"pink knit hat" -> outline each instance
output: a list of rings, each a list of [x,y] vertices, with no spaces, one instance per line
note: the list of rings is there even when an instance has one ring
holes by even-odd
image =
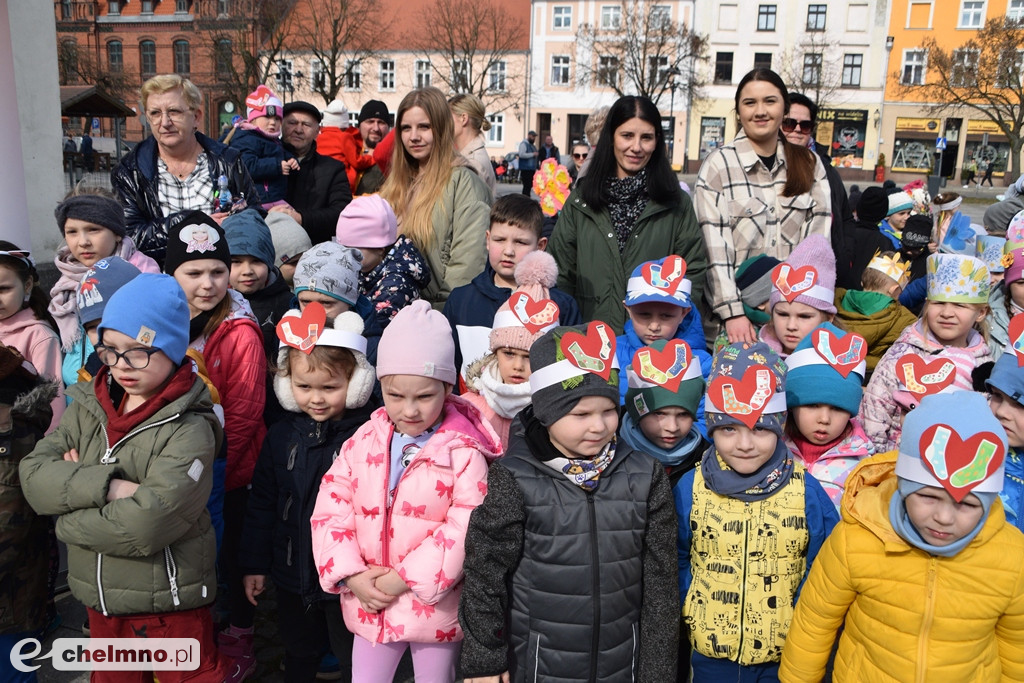
[[[454,385],[457,377],[454,359],[455,349],[451,328],[446,318],[438,311],[433,310],[427,301],[418,299],[398,312],[383,333],[378,346],[376,371],[378,379],[391,375],[410,375],[428,377]]]
[[[267,86],[260,84],[256,90],[248,95],[245,102],[247,109],[247,121],[251,122],[256,118],[263,116],[271,116],[282,117],[283,106],[281,101]]]
[[[772,271],[772,289],[769,301],[769,311],[778,303],[783,300],[802,303],[829,314],[835,314],[837,310],[834,304],[834,295],[836,276],[836,259],[828,238],[817,234],[811,235],[800,242],[787,259]]]
[[[356,248],[382,248],[392,246],[397,239],[397,218],[390,204],[377,194],[357,197],[348,204],[339,216],[336,227],[336,238],[339,243]]]
[[[546,252],[538,250],[525,255],[515,269],[515,279],[518,286],[510,299],[503,303],[496,313],[489,338],[491,352],[504,348],[514,348],[528,351],[533,342],[545,331],[557,325],[560,313],[557,305],[549,299],[549,289],[556,285],[558,274],[557,265],[553,257]],[[514,299],[519,292],[528,297],[528,302]],[[553,309],[553,320],[548,321]],[[516,309],[510,307],[517,303]]]

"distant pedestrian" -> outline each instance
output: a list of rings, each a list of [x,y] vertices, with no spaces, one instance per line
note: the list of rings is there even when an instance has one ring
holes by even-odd
[[[978,164],[976,159],[971,159],[965,167],[964,169],[963,182],[963,188],[968,188],[971,182],[978,184],[976,177],[978,169]]]
[[[522,195],[531,196],[533,181],[533,177],[538,167],[538,151],[535,144],[537,133],[531,130],[525,139],[520,143],[518,151],[519,169],[523,185]]]
[[[994,170],[994,160],[989,160],[985,162],[984,174],[982,179],[980,183],[979,182],[979,187],[984,186],[986,180],[991,188],[993,186],[992,177]]]

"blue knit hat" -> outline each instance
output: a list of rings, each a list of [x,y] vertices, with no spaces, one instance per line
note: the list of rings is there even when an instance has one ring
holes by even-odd
[[[998,390],[1019,404],[1024,405],[1024,369],[1019,364],[1017,354],[1010,350],[1006,350],[995,363],[990,376],[986,381],[986,386]]]
[[[84,275],[76,291],[76,298],[80,321],[84,325],[101,319],[107,304],[113,294],[128,282],[140,275],[140,269],[118,256],[112,256],[96,262]]]
[[[725,345],[714,355],[708,380],[707,399],[705,403],[705,416],[709,435],[715,429],[722,426],[743,424],[752,429],[756,426],[770,430],[782,438],[786,415],[786,366],[776,352],[763,342],[749,343],[744,342]]]
[[[255,209],[247,209],[241,212],[229,216],[223,220],[222,225],[231,256],[238,256],[247,255],[257,258],[269,267],[273,267],[275,260],[275,251],[272,236],[267,224]]]
[[[691,297],[692,283],[685,275],[687,266],[685,260],[677,255],[671,255],[658,260],[645,262],[635,268],[627,282],[625,305],[630,306],[648,302],[660,302],[688,309],[692,307]]]
[[[116,291],[107,304],[98,331],[101,341],[105,330],[113,330],[127,335],[146,347],[161,349],[175,364],[180,364],[188,350],[190,315],[185,294],[174,278],[170,275],[145,273],[137,276]]]
[[[808,405],[826,404],[857,415],[863,392],[862,385],[866,371],[867,342],[860,334],[843,332],[831,323],[825,322],[803,338],[786,361],[788,372],[786,380],[787,403],[789,408]]]

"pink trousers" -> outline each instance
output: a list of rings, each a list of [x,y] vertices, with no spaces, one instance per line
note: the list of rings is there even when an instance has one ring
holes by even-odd
[[[456,662],[459,655],[461,643],[373,643],[359,636],[355,636],[352,657],[352,683],[391,683],[407,647],[411,650],[416,683],[454,683]]]

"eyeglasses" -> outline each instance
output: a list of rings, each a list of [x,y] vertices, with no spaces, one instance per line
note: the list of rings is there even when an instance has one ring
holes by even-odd
[[[98,357],[103,364],[112,367],[116,366],[119,360],[123,359],[130,369],[141,370],[149,366],[151,356],[161,350],[157,348],[144,348],[138,347],[129,349],[123,352],[119,352],[104,345],[99,345],[94,348]]]
[[[185,119],[186,114],[192,112],[191,108],[187,110],[175,109],[170,109],[163,111],[156,109],[146,112],[147,119],[152,122],[162,121],[165,117],[176,123],[178,123]]]
[[[572,155],[574,159],[583,160],[587,158],[588,157],[588,153],[573,153]]]
[[[783,118],[781,126],[783,131],[787,133],[792,132],[799,126],[801,133],[810,133],[813,127],[813,122],[809,120],[798,121],[795,119],[786,117],[788,118]]]

